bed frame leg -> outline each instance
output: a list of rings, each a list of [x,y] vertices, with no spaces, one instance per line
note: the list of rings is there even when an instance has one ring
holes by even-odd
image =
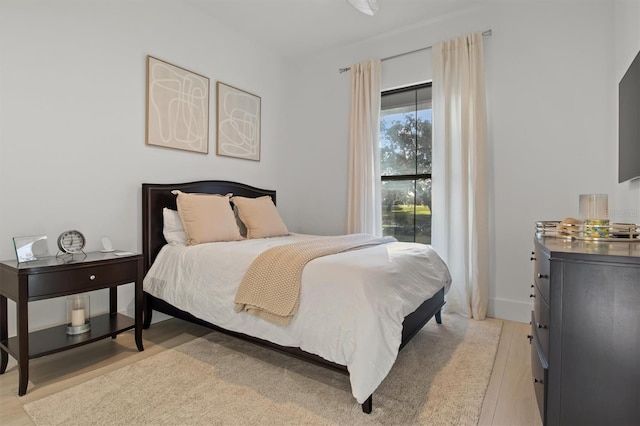
[[[438,324],[442,324],[441,311],[442,310],[438,310],[435,314],[436,323]]]
[[[152,304],[149,296],[145,293],[143,299],[143,329],[147,329],[150,327],[152,316]]]
[[[367,414],[370,414],[372,411],[372,395],[370,395],[367,400],[363,403],[361,404],[362,408],[362,411]]]

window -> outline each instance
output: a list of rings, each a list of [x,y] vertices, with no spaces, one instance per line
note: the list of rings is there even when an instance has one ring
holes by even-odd
[[[431,211],[432,129],[431,82],[406,88],[383,92],[381,101],[380,145],[383,235],[396,237],[399,241],[417,242],[431,244]]]

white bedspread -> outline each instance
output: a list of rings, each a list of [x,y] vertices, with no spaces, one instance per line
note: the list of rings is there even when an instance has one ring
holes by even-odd
[[[188,246],[164,246],[144,279],[144,290],[199,318],[226,329],[257,337],[284,346],[297,347],[331,361],[348,367],[352,393],[359,403],[363,403],[387,375],[396,359],[401,341],[402,322],[405,317],[444,286],[447,292],[451,278],[446,265],[429,245],[397,242],[318,258],[308,263],[303,272],[299,311],[288,326],[280,326],[248,314],[234,312],[234,297],[244,274],[255,257],[268,248],[313,237],[308,235],[294,234],[290,236]]]

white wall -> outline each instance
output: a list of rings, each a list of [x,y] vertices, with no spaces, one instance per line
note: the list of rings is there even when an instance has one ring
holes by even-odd
[[[614,103],[616,99],[613,66],[613,3],[601,1],[490,2],[417,27],[355,45],[293,61],[288,68],[291,91],[298,94],[290,104],[291,133],[298,137],[284,141],[282,154],[291,166],[279,170],[280,193],[291,199],[303,200],[311,194],[315,203],[298,203],[287,219],[293,228],[304,232],[334,234],[344,232],[346,215],[349,95],[349,75],[338,73],[337,69],[374,57],[382,58],[432,45],[437,41],[470,32],[492,29],[493,35],[485,39],[487,94],[489,113],[490,205],[491,217],[491,280],[489,313],[493,316],[527,322],[530,314],[529,286],[532,281],[532,266],[529,259],[536,220],[559,219],[578,215],[578,196],[582,193],[609,193],[611,208],[627,203],[615,192],[617,172]]]
[[[277,151],[281,140],[282,106],[284,92],[282,63],[265,49],[193,8],[173,1],[137,2],[112,2],[3,0],[0,4],[0,197],[0,259],[14,259],[12,236],[48,235],[50,252],[56,253],[56,238],[64,230],[77,229],[85,234],[88,250],[100,249],[100,237],[108,235],[117,249],[141,251],[141,182],[183,182],[202,179],[235,180],[261,187],[276,188]],[[209,77],[211,86],[209,155],[145,146],[145,111],[146,55],[151,55]],[[262,158],[257,162],[215,156],[215,84],[218,80],[262,96]],[[64,299],[32,303],[30,313],[30,326],[35,329],[65,321]],[[92,314],[108,311],[108,292],[102,291],[92,295]],[[120,287],[119,310],[132,312],[132,285]],[[15,309],[9,302],[10,334],[15,332]]]
[[[89,2],[74,0],[5,0],[0,3],[0,225],[0,259],[13,258],[12,236],[48,234],[51,252],[55,252],[55,239],[64,229],[80,229],[88,239],[87,250],[98,250],[100,237],[109,235],[117,248],[140,251],[140,183],[221,178],[277,189],[279,209],[292,231],[326,234],[344,233],[347,207],[347,144],[349,105],[349,74],[339,74],[337,69],[373,57],[386,57],[434,44],[438,41],[472,31],[494,30],[485,40],[489,114],[489,155],[491,167],[491,315],[528,322],[530,304],[528,295],[532,269],[528,259],[535,220],[576,216],[579,193],[609,192],[611,207],[634,222],[640,214],[640,182],[616,184],[617,135],[616,130],[617,82],[640,46],[640,7],[637,0],[587,1],[490,2],[440,19],[355,45],[284,63],[257,44],[196,9],[171,1],[137,2]],[[214,81],[219,80],[262,96],[262,158],[259,163],[215,156],[215,129],[211,126],[209,155],[144,146],[146,54],[153,55],[211,78],[210,122],[215,123]],[[33,304],[30,317],[32,329],[64,321],[64,302],[44,301]],[[430,78],[429,54],[386,62],[382,68],[407,65],[407,80],[423,81]],[[92,312],[106,311],[107,294],[100,292],[92,298]],[[131,311],[132,290],[121,291],[119,310]],[[10,302],[10,333],[15,331],[13,306]],[[408,62],[424,65],[424,75]]]

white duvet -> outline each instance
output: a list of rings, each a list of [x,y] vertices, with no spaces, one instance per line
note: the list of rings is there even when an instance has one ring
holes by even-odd
[[[389,372],[397,356],[400,344],[403,318],[443,287],[448,291],[450,280],[448,268],[430,245],[395,242],[318,258],[308,263],[303,272],[299,309],[289,326],[280,326],[248,314],[234,312],[234,297],[244,274],[255,257],[268,248],[313,237],[308,235],[293,234],[283,237],[203,244],[192,246],[164,246],[144,279],[144,290],[199,318],[223,328],[260,338],[283,346],[298,347],[335,363],[348,366],[352,393],[359,403],[363,403],[376,389]]]

